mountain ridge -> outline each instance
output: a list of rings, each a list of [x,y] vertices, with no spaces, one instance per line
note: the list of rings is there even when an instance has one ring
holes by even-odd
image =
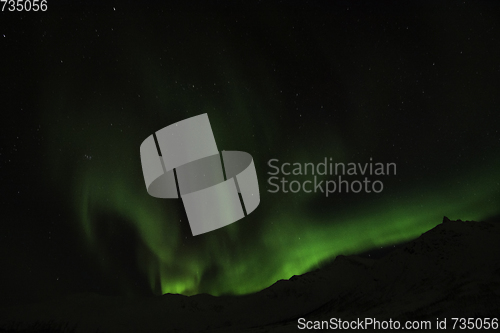
[[[344,320],[354,320],[358,318],[375,318],[379,320],[396,320],[400,321],[458,317],[493,318],[500,308],[500,224],[491,222],[451,221],[445,217],[441,224],[377,259],[372,259],[355,255],[345,256],[341,255],[319,269],[285,280],[281,280],[256,293],[239,296],[213,296],[206,294],[188,296],[169,294],[151,298],[136,298],[130,299],[101,296],[97,294],[70,295],[61,299],[37,304],[2,309],[0,313],[0,327],[8,327],[9,322],[22,323],[21,327],[27,327],[37,322],[69,323],[76,328],[76,332],[131,332],[135,331],[162,332],[168,331],[181,332],[207,331],[214,332],[287,332],[298,330],[297,323],[300,317],[312,321],[321,321],[337,318]]]

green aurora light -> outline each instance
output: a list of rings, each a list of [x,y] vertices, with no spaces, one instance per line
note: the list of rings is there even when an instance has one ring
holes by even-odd
[[[380,55],[361,67],[367,53],[360,51],[356,66],[338,66],[337,61],[348,63],[353,56],[348,51],[336,50],[331,58],[304,53],[301,62],[330,68],[328,77],[315,81],[324,71],[305,66],[298,81],[279,72],[281,68],[297,69],[296,59],[276,56],[285,66],[275,65],[266,47],[255,47],[259,40],[241,44],[242,49],[232,49],[230,32],[209,44],[195,33],[183,46],[168,42],[161,49],[151,46],[158,43],[142,42],[137,32],[123,24],[123,50],[117,55],[108,55],[113,66],[86,64],[100,79],[89,79],[79,60],[54,73],[45,81],[43,123],[48,137],[46,150],[54,184],[64,193],[74,209],[79,230],[92,255],[125,293],[132,293],[132,282],[115,262],[118,250],[110,251],[108,243],[121,238],[124,230],[132,230],[137,240],[127,245],[134,256],[127,256],[128,264],[141,272],[154,294],[169,293],[187,294],[208,293],[214,295],[251,293],[267,287],[279,280],[307,272],[340,254],[351,254],[412,239],[440,223],[442,218],[480,220],[500,213],[500,159],[490,151],[478,164],[475,156],[469,155],[464,164],[450,159],[450,147],[466,143],[469,137],[454,141],[453,132],[478,134],[494,122],[482,121],[475,110],[488,110],[487,104],[473,104],[453,86],[434,84],[422,96],[422,88],[414,86],[413,72],[421,62],[411,58],[400,65],[408,74],[408,83],[394,83],[395,55],[387,61]],[[161,200],[148,196],[140,169],[139,144],[152,132],[177,121],[208,112],[219,149],[247,151],[254,156],[260,185],[261,204],[253,214],[229,226],[202,236],[191,237],[180,200]],[[272,194],[267,192],[268,160],[272,158],[301,163],[322,161],[327,156],[336,161],[363,162],[371,156],[382,162],[397,162],[398,174],[389,179],[382,194],[345,199],[340,193],[325,199],[323,194]],[[378,44],[376,33],[369,28],[359,44],[370,50],[380,47],[380,54],[393,54],[395,46]],[[388,104],[401,104],[400,95],[405,97],[405,107],[432,110],[407,120],[399,108],[387,116]],[[451,117],[435,112],[434,100],[424,99],[431,95],[449,96]],[[285,56],[289,52],[283,45],[295,45],[287,30],[271,38]],[[470,83],[470,95],[487,95],[489,84]],[[201,22],[199,29],[215,36],[222,25],[208,25],[200,18],[188,22]],[[343,97],[333,82],[338,79],[345,83],[350,93]],[[317,36],[322,50],[330,50],[326,36]],[[444,119],[457,119],[453,131],[447,129]],[[425,127],[425,121],[432,120],[444,128]],[[93,57],[100,55],[100,49],[93,45]],[[357,82],[372,82],[374,86],[364,87]],[[123,73],[134,82],[124,84]],[[395,86],[388,90],[379,80]],[[395,150],[393,142],[403,147],[401,152]],[[108,230],[105,238],[102,233],[103,223]],[[390,135],[397,132],[399,143]],[[418,166],[427,166],[420,175]],[[445,74],[456,70],[450,65]],[[297,82],[312,81],[301,87]],[[185,19],[178,19],[181,28]],[[437,106],[444,109],[445,101]]]
[[[325,216],[316,216],[303,207],[317,199],[313,194],[272,194],[267,192],[267,162],[256,165],[261,189],[263,214],[251,215],[229,226],[194,239],[195,244],[182,241],[191,234],[181,234],[182,218],[179,212],[183,205],[175,200],[163,200],[150,197],[144,188],[138,153],[139,141],[110,126],[101,132],[82,133],[80,144],[92,146],[92,160],[80,159],[74,173],[75,181],[73,199],[85,240],[97,257],[108,257],[104,240],[99,239],[100,215],[121,217],[115,223],[113,237],[120,237],[121,223],[127,223],[135,230],[141,241],[135,248],[136,262],[131,263],[142,271],[154,293],[177,293],[189,295],[205,292],[215,295],[251,293],[265,288],[278,280],[305,273],[340,254],[351,254],[412,239],[438,224],[445,213],[451,218],[479,220],[498,213],[499,185],[491,182],[498,174],[498,160],[488,164],[487,168],[478,169],[451,179],[442,179],[441,184],[455,184],[442,187],[438,184],[423,184],[399,191],[397,198],[385,195],[396,185],[391,182],[381,194],[359,204],[358,209],[343,209],[339,207]],[[114,275],[113,257],[105,259],[104,269]],[[308,152],[309,160],[323,161],[321,156]],[[331,206],[335,206],[338,196],[330,196]],[[128,288],[125,281],[121,281],[124,292]],[[295,160],[305,159],[303,154]],[[459,181],[467,178],[469,182]],[[215,122],[214,127],[221,127]],[[321,155],[325,150],[319,149]]]

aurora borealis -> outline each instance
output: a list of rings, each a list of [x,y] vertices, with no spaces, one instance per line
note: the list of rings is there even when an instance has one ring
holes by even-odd
[[[311,270],[340,254],[357,253],[410,240],[440,223],[445,214],[451,219],[482,220],[500,214],[500,139],[499,126],[500,46],[499,7],[489,2],[441,4],[326,4],[252,5],[240,3],[217,11],[209,5],[169,7],[152,2],[140,9],[131,4],[79,4],[72,8],[49,3],[49,10],[42,14],[3,13],[1,28],[4,70],[2,141],[0,160],[2,183],[2,265],[8,273],[1,277],[4,302],[86,291],[108,294],[142,295],[210,293],[214,295],[250,293]],[[227,227],[193,238],[181,201],[149,197],[144,185],[138,146],[151,133],[167,125],[207,112],[220,148],[249,152],[254,158],[262,201],[254,213]],[[375,193],[271,193],[269,160],[318,164],[328,158],[340,163],[396,163],[397,174],[373,176],[384,184],[383,192]],[[288,175],[289,180],[312,181],[312,174]],[[328,180],[331,175],[315,175],[320,179]]]

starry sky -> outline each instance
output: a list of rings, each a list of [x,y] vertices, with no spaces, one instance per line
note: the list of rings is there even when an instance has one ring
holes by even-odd
[[[437,5],[430,2],[355,2],[300,1],[260,3],[234,2],[229,6],[216,1],[167,5],[160,2],[77,2],[65,5],[49,2],[47,12],[2,12],[0,17],[1,87],[0,203],[2,211],[0,226],[0,305],[26,302],[71,293],[94,292],[106,295],[131,295],[148,296],[172,293],[244,294],[264,289],[276,281],[316,269],[339,254],[359,253],[408,241],[440,223],[444,215],[452,219],[485,220],[500,214],[500,135],[499,131],[500,43],[500,7],[493,2],[449,1]],[[138,149],[144,139],[162,127],[207,112],[219,150],[241,150],[253,155],[260,187],[261,203],[252,214],[227,227],[193,238],[181,200],[155,199],[146,193]],[[325,158],[344,163],[397,163],[397,175],[372,176],[383,182],[384,191],[375,193],[270,193],[268,160],[292,163],[321,163]],[[313,175],[290,175],[287,180],[310,181]]]

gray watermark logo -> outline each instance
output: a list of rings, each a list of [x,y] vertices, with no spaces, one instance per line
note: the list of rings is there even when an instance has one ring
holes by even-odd
[[[147,190],[151,196],[159,198],[182,198],[192,232],[194,236],[218,229],[234,222],[249,214],[256,209],[260,202],[260,197],[256,171],[252,156],[246,152],[236,151],[223,151],[219,153],[207,114],[201,114],[170,125],[149,136],[140,146],[140,151],[142,167]]]

